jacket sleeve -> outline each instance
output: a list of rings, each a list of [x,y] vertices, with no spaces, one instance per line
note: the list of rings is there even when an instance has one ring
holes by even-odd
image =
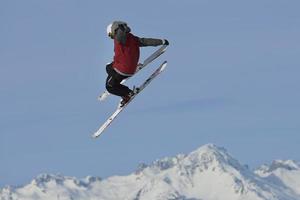
[[[158,46],[163,44],[164,40],[151,38],[137,38],[139,39],[139,43],[140,47],[151,46]]]

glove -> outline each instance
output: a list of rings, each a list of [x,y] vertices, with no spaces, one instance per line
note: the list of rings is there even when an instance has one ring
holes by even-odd
[[[169,43],[167,39],[163,39],[162,42],[163,40],[163,45],[169,45]]]

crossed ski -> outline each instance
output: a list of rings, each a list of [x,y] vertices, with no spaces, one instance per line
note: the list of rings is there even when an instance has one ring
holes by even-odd
[[[116,110],[104,123],[92,136],[94,138],[96,138],[100,136],[104,131],[113,121],[127,106],[141,91],[148,86],[150,82],[158,76],[165,68],[167,64],[167,61],[164,61],[149,77],[149,78],[144,81],[138,88],[139,88],[139,92],[137,93],[133,96],[131,98],[125,105],[121,106],[120,107],[120,102]],[[154,57],[153,61],[155,59]],[[152,61],[151,59],[150,63]]]

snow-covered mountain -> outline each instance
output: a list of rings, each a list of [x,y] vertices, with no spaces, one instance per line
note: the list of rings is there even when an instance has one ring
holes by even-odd
[[[67,177],[59,175],[50,175],[44,174],[40,175],[27,185],[20,187],[6,187],[0,190],[0,199],[3,200],[109,200],[300,200],[300,168],[299,164],[293,161],[275,161],[270,165],[264,165],[254,172],[250,170],[247,166],[242,165],[235,159],[224,149],[211,144],[208,144],[186,155],[181,154],[174,157],[166,158],[156,161],[149,165],[141,164],[135,172],[127,176],[115,176],[102,180],[100,178],[90,177],[80,180],[73,177]]]
[[[264,165],[259,168],[254,172],[261,177],[263,177],[271,182],[275,183],[280,186],[285,187],[293,191],[296,195],[300,196],[300,165],[294,161],[290,160],[283,161],[281,160],[276,160],[271,163],[271,165]]]

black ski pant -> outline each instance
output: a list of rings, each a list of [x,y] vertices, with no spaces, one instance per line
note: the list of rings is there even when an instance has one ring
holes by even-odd
[[[126,86],[121,84],[121,81],[128,78],[130,76],[125,76],[118,73],[113,69],[112,64],[108,64],[107,66],[106,64],[106,69],[108,76],[106,80],[106,88],[109,93],[119,96],[124,97],[122,96],[126,96],[133,90],[131,90]]]

